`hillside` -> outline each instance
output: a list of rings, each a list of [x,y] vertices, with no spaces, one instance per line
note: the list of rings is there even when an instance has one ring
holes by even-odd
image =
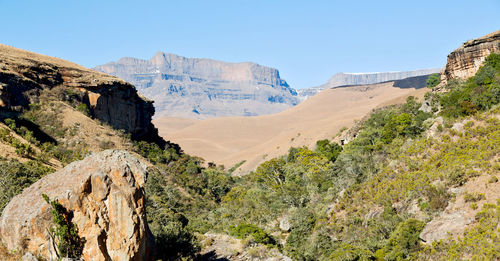
[[[201,157],[208,161],[223,165],[229,168],[244,160],[246,162],[237,169],[236,174],[242,174],[247,173],[266,160],[286,153],[289,147],[313,146],[317,140],[326,138],[331,139],[344,127],[349,127],[362,118],[373,109],[379,106],[404,102],[407,96],[412,95],[423,97],[426,89],[404,88],[393,87],[394,81],[381,84],[367,85],[333,89],[326,90],[300,104],[285,111],[277,114],[254,117],[232,117],[212,119],[200,121],[189,121],[177,118],[157,118],[154,122],[159,129],[160,134],[179,144],[187,153]]]
[[[295,91],[280,76],[278,70],[249,62],[237,63],[230,63],[208,59],[188,58],[168,53],[158,52],[150,60],[144,60],[133,58],[123,58],[117,61],[98,66],[95,69],[121,78],[131,83],[137,87],[140,93],[154,101],[158,116],[164,116],[200,119],[215,117],[238,116],[249,116],[276,113],[295,105],[299,102]]]
[[[227,148],[243,148],[261,138],[263,144],[249,148],[249,155],[260,155],[262,148],[277,151],[233,167],[207,163],[201,158],[184,153],[180,147],[157,137],[151,122],[151,103],[140,97],[132,86],[116,78],[83,68],[65,61],[11,48],[0,59],[1,76],[0,143],[0,186],[0,260],[55,260],[67,258],[91,260],[500,260],[500,181],[500,53],[475,52],[493,45],[480,45],[466,50],[460,61],[472,56],[483,61],[479,67],[470,70],[474,75],[466,79],[452,77],[440,83],[437,76],[425,80],[436,87],[414,89],[415,84],[422,85],[423,77],[376,84],[329,89],[286,111],[272,115],[203,120],[176,119],[163,130],[181,129],[208,140],[230,141],[214,149],[227,153]],[[230,140],[235,135],[246,135],[248,139]],[[201,136],[198,124],[209,135]],[[105,85],[95,78],[110,79]],[[469,55],[470,50],[487,57]],[[254,171],[245,168],[255,163]]]

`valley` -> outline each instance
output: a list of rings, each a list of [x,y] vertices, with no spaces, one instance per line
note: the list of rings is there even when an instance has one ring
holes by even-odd
[[[271,260],[500,260],[500,71],[500,30],[464,43],[450,53],[440,74],[425,72],[408,78],[387,80],[386,75],[369,75],[384,82],[344,86],[329,86],[300,102],[297,93],[279,75],[278,70],[253,63],[231,64],[213,60],[187,58],[160,52],[149,60],[125,58],[93,70],[68,61],[4,45],[0,49],[0,260]],[[181,91],[202,97],[182,106]],[[252,106],[243,102],[235,114],[229,113],[231,103],[244,97]],[[213,93],[206,93],[202,83],[214,85]],[[174,84],[179,87],[173,96],[166,95]],[[209,105],[193,112],[192,104]],[[175,107],[184,113],[168,113]],[[102,72],[121,74],[122,79]],[[256,94],[258,87],[263,91],[262,96]],[[224,108],[226,97],[230,107]],[[211,100],[212,95],[224,97]]]

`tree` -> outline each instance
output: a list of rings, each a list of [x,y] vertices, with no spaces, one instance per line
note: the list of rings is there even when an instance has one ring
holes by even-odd
[[[429,76],[426,81],[427,87],[431,88],[436,86],[441,82],[440,75],[441,74],[436,73],[429,75]]]

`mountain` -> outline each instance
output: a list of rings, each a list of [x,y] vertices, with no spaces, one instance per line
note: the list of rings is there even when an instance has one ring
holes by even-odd
[[[349,127],[376,107],[391,104],[404,102],[408,95],[422,96],[429,89],[422,89],[416,90],[411,84],[415,81],[405,80],[397,82],[389,82],[377,84],[356,86],[326,90],[296,106],[276,114],[251,117],[229,117],[201,120],[197,120],[167,117],[155,118],[154,123],[160,134],[179,144],[187,153],[202,157],[208,161],[224,165],[229,168],[244,160],[246,160],[234,174],[244,174],[255,169],[258,165],[266,160],[287,153],[289,147],[313,146],[318,139],[333,138],[342,127]],[[400,85],[406,88],[400,88],[395,86]]]
[[[430,69],[427,69],[411,71],[395,72],[382,72],[360,73],[342,73],[342,72],[334,74],[329,80],[328,82],[320,86],[297,90],[298,96],[305,99],[314,95],[324,89],[337,87],[342,86],[346,86],[368,84],[378,83],[390,81],[403,79],[411,77],[422,76],[440,72],[440,68],[434,68]]]
[[[158,52],[149,60],[145,60],[133,58],[123,58],[117,61],[98,66],[94,69],[119,77],[135,85],[139,92],[150,99],[154,100],[158,116],[164,116],[194,118],[199,119],[213,117],[236,116],[249,116],[276,113],[284,110],[299,103],[296,92],[281,78],[277,69],[271,68],[248,62],[238,63],[230,63],[208,59],[188,58],[168,53]]]

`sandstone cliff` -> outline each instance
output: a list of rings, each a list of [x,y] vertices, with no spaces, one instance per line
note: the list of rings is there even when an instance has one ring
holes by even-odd
[[[95,69],[121,78],[135,85],[142,94],[155,101],[158,115],[194,118],[201,118],[227,116],[246,116],[276,113],[297,104],[296,92],[280,77],[278,70],[249,62],[239,63],[230,63],[208,59],[189,58],[167,53],[159,52],[149,60],[144,60],[133,58],[123,58],[118,61],[98,66]]]
[[[384,82],[404,79],[412,77],[424,76],[427,75],[440,72],[440,68],[434,68],[432,69],[425,69],[412,71],[394,72],[386,72],[364,73],[337,73],[330,78],[328,82],[320,86],[303,89],[297,91],[299,96],[303,99],[310,97],[321,91],[325,89],[343,86],[359,85],[379,83]]]
[[[82,102],[87,104],[92,116],[111,125],[116,129],[122,129],[132,134],[134,138],[148,137],[156,131],[151,121],[154,110],[152,102],[141,97],[132,85],[118,78],[85,68],[76,64],[63,60],[26,51],[0,44],[0,109],[18,111],[27,107],[29,103],[36,103],[43,90],[58,88],[70,89],[77,93]]]
[[[466,42],[460,47],[449,54],[447,59],[447,63],[441,76],[443,83],[452,79],[466,79],[475,75],[481,65],[487,56],[492,53],[500,53],[500,30],[484,36],[480,38],[472,40]]]
[[[148,258],[150,247],[148,239],[150,235],[145,218],[145,197],[143,187],[146,181],[146,166],[130,154],[123,151],[108,150],[89,156],[81,161],[72,163],[59,171],[44,177],[12,199],[3,211],[0,221],[0,239],[9,250],[27,251],[47,259],[55,258],[55,253],[48,230],[53,226],[51,208],[42,198],[42,194],[46,194],[52,199],[56,199],[69,211],[73,213],[72,223],[77,227],[79,236],[85,240],[83,252],[83,260],[144,260]]]

